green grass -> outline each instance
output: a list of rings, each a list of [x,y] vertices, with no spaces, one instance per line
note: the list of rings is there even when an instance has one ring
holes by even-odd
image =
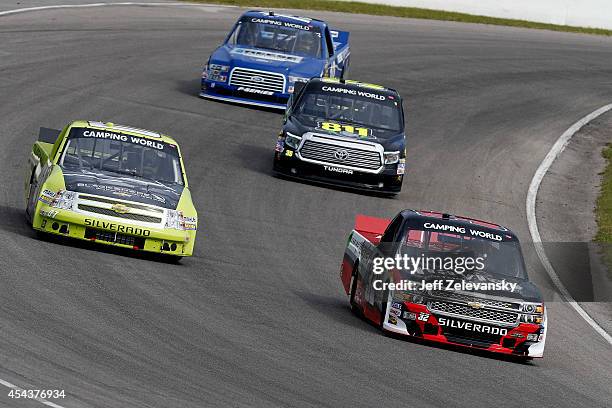
[[[612,30],[567,26],[533,22],[528,21],[481,16],[462,13],[441,11],[418,8],[381,5],[350,1],[324,0],[185,0],[194,3],[223,4],[245,7],[298,9],[343,12],[359,14],[438,20],[497,25],[557,31],[579,33],[612,36]]]
[[[612,146],[610,143],[603,151],[602,155],[607,161],[607,166],[603,174],[601,190],[596,206],[596,217],[598,225],[598,232],[596,236],[596,241],[603,242],[612,243]]]
[[[594,241],[601,243],[602,256],[603,260],[607,267],[609,275],[612,277],[612,144],[609,144],[602,152],[603,157],[607,160],[607,165],[605,170],[602,174],[602,180],[601,191],[596,204],[596,218],[598,226],[598,231]]]

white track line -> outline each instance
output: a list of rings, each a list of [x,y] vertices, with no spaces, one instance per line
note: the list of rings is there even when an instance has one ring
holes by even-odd
[[[64,407],[49,401],[45,399],[39,398],[35,398],[37,399],[30,399],[28,400],[33,400],[39,402],[44,405],[54,408],[64,408]],[[0,384],[12,389],[16,391],[22,391],[25,390],[13,384],[8,382],[1,379],[0,380]]]
[[[526,210],[530,233],[537,253],[547,273],[559,291],[563,299],[598,333],[612,346],[612,336],[603,329],[597,322],[593,320],[583,308],[576,302],[559,278],[554,268],[548,258],[543,247],[541,237],[538,229],[536,215],[536,201],[541,182],[555,160],[565,148],[573,137],[580,129],[591,121],[612,109],[612,104],[608,104],[593,112],[579,120],[563,133],[553,146],[535,173],[529,187],[526,203]]]
[[[190,3],[162,2],[157,3],[153,2],[109,2],[107,3],[93,3],[85,4],[63,5],[59,5],[41,6],[1,11],[0,16],[4,16],[9,15],[27,12],[55,9],[74,8],[86,8],[110,6],[166,6],[189,7],[197,6],[208,7],[212,6],[216,7],[233,8],[237,6],[225,5],[202,4]]]

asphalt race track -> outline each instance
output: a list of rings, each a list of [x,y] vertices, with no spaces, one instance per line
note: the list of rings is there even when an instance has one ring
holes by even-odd
[[[113,7],[51,10],[0,16],[0,378],[24,388],[66,389],[67,398],[52,402],[68,407],[609,407],[612,400],[612,348],[565,303],[548,301],[550,325],[545,358],[529,364],[387,337],[351,314],[338,275],[342,252],[356,213],[390,217],[403,208],[434,209],[497,221],[515,230],[524,241],[530,240],[524,206],[531,176],[558,136],[579,118],[612,100],[612,38],[451,23],[327,13],[310,13],[351,32],[351,78],[395,87],[405,98],[409,139],[407,173],[402,194],[394,200],[273,178],[270,173],[274,146],[282,118],[279,114],[198,99],[200,69],[213,48],[222,41],[241,9],[217,7]],[[195,257],[174,265],[83,245],[67,245],[36,239],[24,221],[23,182],[27,158],[40,126],[60,128],[73,119],[99,119],[158,130],[176,137],[181,144],[200,221]],[[532,279],[554,300],[552,287],[536,257],[528,257]],[[43,407],[39,402],[10,400],[7,388],[0,386],[0,407]]]

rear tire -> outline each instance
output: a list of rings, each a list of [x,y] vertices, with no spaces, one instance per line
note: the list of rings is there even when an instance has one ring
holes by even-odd
[[[354,300],[358,282],[357,264],[354,268],[353,272],[353,276],[351,285],[349,302],[351,309],[352,312],[356,315],[360,316],[361,312],[358,306],[355,302],[355,300]]]

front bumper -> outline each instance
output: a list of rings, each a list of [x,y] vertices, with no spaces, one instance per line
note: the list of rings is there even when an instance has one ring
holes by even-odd
[[[377,174],[354,171],[350,174],[343,172],[339,172],[337,167],[331,165],[327,166],[319,164],[307,162],[298,158],[294,150],[285,146],[282,151],[276,151],[275,153],[273,170],[277,173],[292,178],[308,180],[323,184],[330,185],[339,186],[362,191],[375,192],[385,194],[396,194],[401,191],[403,179],[403,175],[397,175],[397,165],[386,165],[382,171]]]
[[[263,95],[241,91],[237,86],[228,85],[227,83],[218,82],[202,79],[200,97],[210,99],[249,105],[273,109],[285,110],[290,95],[285,93],[274,93],[271,95]]]
[[[546,327],[538,324],[522,323],[511,327],[490,325],[464,319],[437,315],[428,309],[426,305],[406,302],[400,303],[401,308],[397,308],[399,302],[389,302],[383,326],[383,330],[395,333],[419,338],[429,341],[457,346],[475,348],[496,353],[525,357],[538,358],[543,357],[546,333]],[[488,326],[492,332],[482,333],[441,325],[439,320],[444,318],[455,321],[467,322],[481,326]],[[526,337],[530,334],[539,336],[537,341],[528,341]],[[496,329],[501,331],[496,333]]]
[[[38,231],[70,238],[141,251],[177,256],[192,256],[196,230],[181,230],[161,228],[157,226],[146,226],[142,224],[132,224],[123,220],[117,221],[55,208],[45,205],[40,205],[33,221],[33,228]]]

